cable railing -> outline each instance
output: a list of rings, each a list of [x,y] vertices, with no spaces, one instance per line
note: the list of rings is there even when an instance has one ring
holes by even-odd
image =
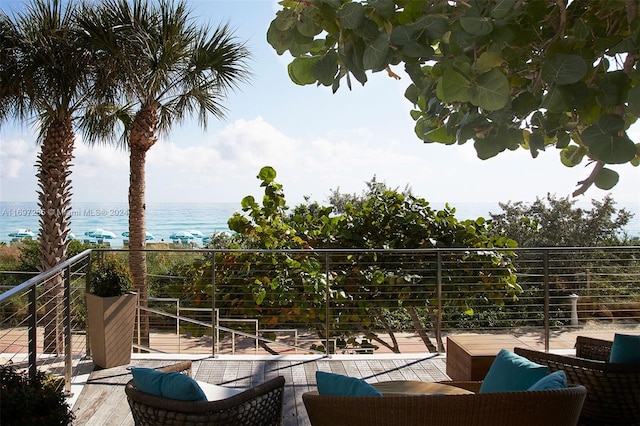
[[[540,334],[546,350],[552,349],[549,336],[560,330],[580,330],[590,327],[637,327],[640,323],[640,246],[595,248],[380,250],[147,250],[147,281],[149,300],[139,300],[138,319],[144,314],[149,320],[147,330],[139,319],[133,344],[135,352],[182,354],[211,356],[241,354],[351,354],[445,352],[444,341],[448,334],[462,332],[508,333],[533,332]],[[126,250],[93,249],[0,294],[0,364],[12,363],[27,370],[44,369],[64,378],[68,391],[70,370],[82,359],[90,356],[86,336],[85,291],[93,257],[115,256],[126,262],[129,254]]]

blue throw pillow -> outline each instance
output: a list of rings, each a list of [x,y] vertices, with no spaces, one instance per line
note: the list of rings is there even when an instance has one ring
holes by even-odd
[[[348,396],[382,396],[382,393],[372,386],[363,380],[338,374],[320,371],[316,371],[316,378],[319,395]]]
[[[640,336],[620,334],[616,333],[614,337],[609,360],[610,363],[636,363],[640,362]]]
[[[176,400],[189,401],[207,401],[206,396],[196,381],[187,375],[176,372],[165,373],[154,369],[146,368],[132,368],[132,373],[136,386],[140,391],[154,395]]]
[[[484,393],[514,391],[520,391],[529,389],[532,385],[545,376],[547,372],[547,367],[542,365],[537,364],[521,356],[507,350],[502,349],[498,354],[492,364],[481,386],[479,393]]]
[[[537,390],[544,390],[563,389],[568,387],[567,380],[565,372],[561,370],[558,370],[546,376],[539,380],[531,386],[528,390],[532,391]]]

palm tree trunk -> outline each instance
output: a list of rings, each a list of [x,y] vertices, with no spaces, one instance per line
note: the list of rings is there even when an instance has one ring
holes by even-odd
[[[135,289],[138,294],[139,302],[142,307],[148,307],[148,295],[146,278],[147,270],[145,250],[146,246],[145,231],[146,233],[145,202],[144,192],[145,188],[145,171],[146,151],[138,149],[132,146],[130,156],[129,214],[129,259],[130,269]],[[140,322],[136,328],[133,338],[143,346],[149,346],[149,323],[148,312],[143,309],[138,317]]]
[[[66,260],[68,243],[67,235],[70,231],[71,203],[71,191],[70,168],[73,157],[73,149],[74,135],[71,121],[68,117],[54,120],[48,127],[37,162],[38,168],[37,176],[39,188],[38,194],[40,213],[40,229],[39,234],[41,271],[45,271]],[[44,304],[44,314],[42,320],[44,327],[44,340],[43,345],[45,353],[64,353],[64,345],[62,315],[62,293],[63,278],[61,274],[53,277],[45,283]]]
[[[140,306],[143,308],[138,316],[139,322],[134,334],[134,339],[142,346],[149,346],[149,331],[150,327],[148,313],[145,309],[148,305],[148,297],[146,253],[146,226],[145,175],[146,153],[153,145],[157,139],[155,135],[158,121],[156,105],[147,105],[142,107],[136,116],[132,125],[130,140],[130,171],[129,194],[129,257],[130,269],[135,288],[138,293]]]

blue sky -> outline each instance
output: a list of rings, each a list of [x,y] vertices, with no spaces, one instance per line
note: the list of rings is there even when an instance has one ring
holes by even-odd
[[[252,80],[227,98],[228,115],[224,121],[210,120],[206,131],[199,128],[196,121],[175,126],[172,132],[149,151],[147,158],[147,203],[172,202],[238,202],[246,195],[262,195],[256,174],[265,164],[275,168],[290,206],[302,202],[305,196],[324,203],[333,188],[345,193],[361,193],[374,175],[392,187],[402,189],[409,184],[415,194],[432,202],[465,202],[532,201],[549,193],[559,196],[571,195],[578,181],[588,176],[590,168],[580,165],[570,169],[561,165],[558,151],[551,149],[532,160],[527,151],[506,152],[484,162],[477,158],[471,141],[460,147],[421,143],[413,133],[414,122],[409,115],[411,104],[402,96],[410,80],[398,66],[395,71],[404,77],[398,82],[381,73],[371,75],[366,87],[354,86],[351,92],[344,86],[335,95],[327,87],[297,86],[289,79],[286,67],[290,58],[278,56],[266,41],[267,29],[278,8],[277,2],[270,0],[190,1],[194,15],[214,25],[227,22],[252,53]],[[88,148],[78,135],[72,172],[74,200],[78,202],[106,201],[127,202],[128,153],[105,147]],[[33,131],[27,127],[4,124],[0,129],[0,201],[36,201],[37,184],[35,163],[38,151]],[[628,165],[610,166],[621,175],[620,183],[609,192],[591,188],[582,199],[602,199],[608,192],[619,202],[640,204],[640,169]],[[22,0],[0,0],[0,7],[6,11],[20,7]],[[640,126],[635,124],[631,138],[640,142]]]

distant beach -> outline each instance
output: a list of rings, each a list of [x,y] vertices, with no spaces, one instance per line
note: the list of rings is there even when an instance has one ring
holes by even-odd
[[[233,203],[148,203],[147,207],[146,228],[155,238],[150,242],[171,242],[171,234],[183,231],[199,231],[206,237],[215,232],[230,232],[227,222],[236,210],[241,212],[240,204]],[[77,240],[95,240],[84,234],[99,229],[113,232],[117,238],[108,240],[112,247],[122,247],[125,238],[122,233],[128,231],[128,203],[101,203],[75,203],[71,212],[71,229]],[[39,227],[39,210],[36,203],[22,202],[0,202],[0,241],[10,242],[12,238],[8,235],[19,229],[28,229],[37,234]],[[490,213],[498,214],[502,211],[496,201],[485,203],[450,203],[450,207],[456,207],[456,217],[460,220],[482,217],[489,218]],[[632,237],[640,237],[640,203],[616,203],[617,210],[624,208],[633,213],[634,217],[624,230]],[[435,209],[442,209],[445,203],[429,203]],[[192,241],[202,246],[202,240],[197,238]],[[590,204],[581,203],[580,206],[591,208]]]

